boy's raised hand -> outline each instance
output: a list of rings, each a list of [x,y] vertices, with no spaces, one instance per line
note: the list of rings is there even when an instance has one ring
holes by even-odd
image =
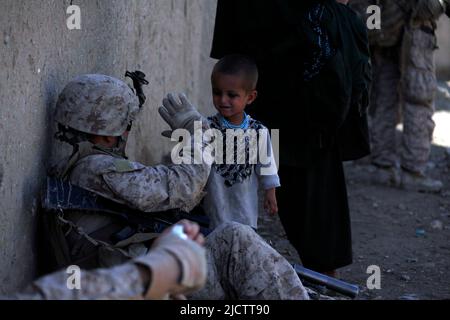
[[[168,123],[172,130],[164,131],[162,135],[170,138],[173,131],[177,129],[184,129],[188,130],[192,135],[194,132],[194,121],[201,121],[202,117],[201,115],[187,98],[184,94],[178,94],[178,100],[173,93],[169,93],[167,97],[163,99],[163,106],[160,107],[158,111],[162,118]]]
[[[277,200],[276,197],[275,188],[272,188],[265,191],[264,204],[264,208],[266,212],[272,215],[276,215],[278,212]]]

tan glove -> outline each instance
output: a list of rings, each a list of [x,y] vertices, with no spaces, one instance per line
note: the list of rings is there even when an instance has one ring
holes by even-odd
[[[202,121],[202,116],[184,94],[179,94],[177,99],[174,94],[170,93],[167,97],[163,99],[163,106],[160,107],[158,111],[162,118],[168,123],[172,130],[165,131],[161,134],[166,137],[170,137],[173,131],[177,129],[187,129],[192,135],[194,132],[194,125],[195,121]]]
[[[149,253],[134,260],[134,263],[145,266],[151,270],[152,275],[150,284],[148,289],[144,296],[145,299],[167,299],[169,295],[174,295],[187,294],[198,290],[203,287],[206,281],[206,273],[207,273],[205,249],[198,244],[191,240],[182,238],[174,232],[170,232],[158,238]]]

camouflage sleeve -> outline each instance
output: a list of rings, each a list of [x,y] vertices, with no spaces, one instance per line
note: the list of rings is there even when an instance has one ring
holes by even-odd
[[[176,208],[179,208],[188,212],[192,210],[200,201],[204,194],[203,190],[206,184],[210,171],[209,166],[203,165],[186,165],[182,164],[166,166],[162,165],[151,167],[146,167],[140,170],[128,172],[110,172],[103,175],[104,180],[115,195],[123,200],[129,205],[142,211],[149,212],[163,211]]]
[[[99,269],[91,271],[87,271],[81,270],[79,284],[74,277],[74,273],[68,273],[65,271],[60,271],[49,275],[37,280],[24,291],[11,297],[12,299],[29,300],[107,300],[105,299],[118,300],[142,299],[144,288],[137,266],[132,262],[109,269]]]
[[[147,167],[142,166],[137,170],[114,170],[103,174],[103,179],[111,191],[130,206],[145,212],[165,211],[171,209],[181,209],[187,212],[191,211],[200,201],[203,197],[205,193],[203,192],[209,176],[212,161],[204,151],[211,141],[211,139],[205,139],[210,142],[207,142],[202,139],[186,138],[187,143],[183,147],[182,152],[174,153],[181,155],[179,164],[166,166],[162,165]],[[201,159],[193,159],[199,155]]]

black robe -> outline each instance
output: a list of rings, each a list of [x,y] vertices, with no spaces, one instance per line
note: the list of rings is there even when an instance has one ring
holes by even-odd
[[[340,132],[349,114],[349,102],[353,95],[351,71],[359,57],[358,52],[367,48],[367,32],[364,25],[350,9],[331,0],[318,1],[280,0],[219,0],[211,57],[219,59],[225,55],[236,53],[249,55],[256,60],[260,75],[258,86],[258,98],[248,111],[255,118],[271,129],[280,129],[280,168],[281,188],[277,191],[280,217],[289,239],[297,250],[305,266],[320,271],[329,271],[352,263],[350,222],[345,179],[342,164],[342,153]],[[327,29],[332,45],[339,50],[322,68],[318,75],[309,81],[304,81],[305,63],[316,49],[304,31],[306,26],[301,22],[304,15],[316,2],[323,2],[326,7],[322,24]]]

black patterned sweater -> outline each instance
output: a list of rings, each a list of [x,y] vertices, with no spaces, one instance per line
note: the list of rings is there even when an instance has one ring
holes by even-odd
[[[216,143],[216,150],[222,150],[222,155],[218,157],[216,152],[216,161],[213,165],[206,189],[207,193],[203,202],[203,207],[210,219],[210,227],[215,228],[221,223],[234,221],[257,228],[258,212],[260,211],[258,193],[259,188],[266,190],[272,188],[279,187],[280,183],[276,167],[270,139],[267,128],[258,121],[248,116],[248,125],[240,132],[244,134],[240,144],[238,139],[232,138],[232,134],[238,134],[237,130],[227,128],[223,122],[221,114],[207,118],[211,128],[216,130],[221,135],[216,137],[218,142],[220,138],[223,143]],[[259,143],[266,148],[258,148]]]

